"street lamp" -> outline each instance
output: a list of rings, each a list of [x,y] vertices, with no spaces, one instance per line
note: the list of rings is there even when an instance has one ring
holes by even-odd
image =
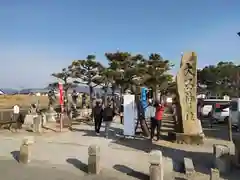
[[[240,36],[240,32],[238,32],[237,35]]]

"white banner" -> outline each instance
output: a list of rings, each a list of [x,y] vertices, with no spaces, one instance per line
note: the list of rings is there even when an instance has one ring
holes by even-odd
[[[135,134],[135,96],[133,95],[128,94],[123,96],[124,98],[124,135],[127,136],[134,136]]]

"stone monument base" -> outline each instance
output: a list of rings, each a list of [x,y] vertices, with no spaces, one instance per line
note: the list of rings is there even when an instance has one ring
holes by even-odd
[[[175,139],[176,143],[183,144],[190,144],[199,145],[204,144],[204,134],[191,134],[179,133],[175,133],[176,141]]]
[[[240,168],[240,134],[238,133],[233,133],[232,137],[233,135],[233,141],[235,148],[235,155],[233,159],[234,159],[234,163],[236,167]]]

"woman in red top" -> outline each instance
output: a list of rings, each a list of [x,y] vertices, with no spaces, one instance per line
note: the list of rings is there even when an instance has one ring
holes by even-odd
[[[152,122],[151,125],[151,139],[153,139],[155,132],[154,134],[156,127],[157,129],[157,140],[159,140],[160,136],[160,132],[162,120],[163,115],[164,111],[164,105],[159,102],[156,102],[156,107],[155,118]]]

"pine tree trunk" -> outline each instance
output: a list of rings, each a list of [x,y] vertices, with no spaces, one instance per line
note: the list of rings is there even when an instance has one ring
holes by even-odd
[[[123,102],[123,96],[124,92],[122,91],[124,91],[123,87],[120,87],[120,103],[122,106]]]
[[[93,107],[93,89],[92,85],[89,85],[90,97],[90,101],[89,106],[90,104],[90,109],[94,108]]]
[[[112,91],[113,105],[113,109],[115,110],[116,106],[115,102],[116,104],[115,93],[115,89],[116,91],[115,86],[112,86]]]
[[[158,85],[156,85],[154,89],[155,89],[154,94],[155,92],[155,97],[156,99],[154,100],[159,100],[158,87]]]
[[[92,112],[90,116],[91,120],[93,120],[93,106],[94,108],[93,103],[93,87],[91,82],[89,85],[90,97],[90,101],[89,105],[91,110],[92,110]]]

